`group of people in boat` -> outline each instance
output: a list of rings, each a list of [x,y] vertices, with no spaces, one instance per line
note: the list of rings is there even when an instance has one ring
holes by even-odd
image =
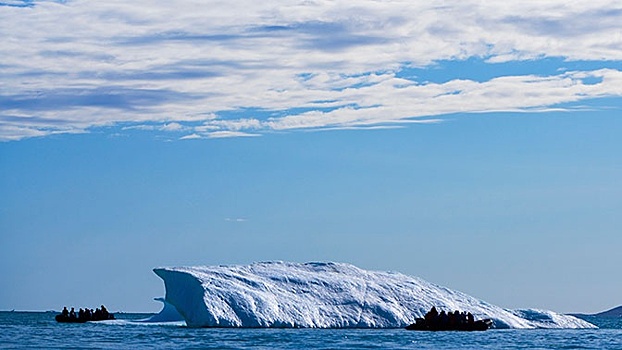
[[[428,311],[424,317],[426,324],[431,325],[437,325],[441,327],[445,326],[450,328],[462,325],[471,325],[475,323],[474,316],[469,312],[461,312],[457,310],[454,312],[450,311],[446,313],[443,309],[440,314],[434,306]]]
[[[433,306],[430,311],[426,313],[424,317],[416,319],[416,322],[406,327],[409,330],[429,330],[433,331],[444,330],[463,330],[467,331],[478,330],[486,330],[492,326],[492,320],[488,319],[479,320],[475,320],[472,313],[463,311],[448,312],[442,311],[440,312]]]
[[[60,322],[78,322],[97,321],[114,319],[114,315],[108,311],[104,305],[101,305],[101,308],[96,308],[95,310],[87,308],[80,308],[76,314],[74,306],[69,311],[66,306],[65,306],[60,314],[56,316],[56,320]]]

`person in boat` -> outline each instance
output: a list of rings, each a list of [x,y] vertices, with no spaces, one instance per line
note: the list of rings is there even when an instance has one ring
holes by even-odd
[[[65,306],[62,311],[61,313],[63,318],[68,318],[69,316],[69,312],[66,306]]]
[[[447,327],[447,326],[449,323],[449,318],[447,314],[444,310],[442,310],[439,315],[438,320],[438,325],[441,327]]]
[[[85,320],[90,321],[92,318],[91,310],[89,308],[85,308],[84,315]]]
[[[104,305],[101,305],[101,315],[102,319],[106,320],[109,319],[109,313],[107,309],[106,309]]]
[[[69,318],[72,319],[76,319],[76,315],[74,307],[72,307],[69,313]]]
[[[437,323],[439,314],[434,305],[430,310],[430,311],[425,314],[424,318],[426,323],[429,324],[433,324]]]
[[[474,323],[474,317],[471,312],[468,312],[467,315],[467,322],[469,325],[473,325]]]
[[[454,313],[455,325],[458,326],[462,325],[463,323],[462,313],[460,311],[456,310]]]
[[[454,312],[449,311],[447,314],[449,322],[448,320],[448,323],[449,327],[454,328],[456,325],[458,321]]]

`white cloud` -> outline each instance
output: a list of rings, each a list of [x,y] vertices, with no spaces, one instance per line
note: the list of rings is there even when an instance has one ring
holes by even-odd
[[[435,61],[481,57],[492,63],[557,56],[570,60],[599,60],[622,61],[622,5],[617,1],[596,0],[588,2],[547,1],[495,2],[466,1],[434,2],[393,1],[279,1],[271,2],[241,1],[231,2],[183,0],[155,3],[142,0],[130,2],[96,2],[79,0],[66,2],[36,2],[31,8],[0,6],[0,54],[0,140],[14,140],[63,132],[82,132],[96,127],[116,125],[157,126],[154,130],[179,132],[192,129],[200,137],[224,137],[256,135],[270,130],[363,127],[449,113],[547,108],[558,104],[605,96],[620,96],[620,72],[614,69],[577,72],[559,72],[555,75],[499,77],[481,81],[455,79],[440,83],[415,82],[395,76],[404,66],[423,67]],[[595,84],[582,83],[586,75],[603,79]]]
[[[218,131],[214,132],[210,132],[205,135],[209,138],[220,138],[239,137],[255,137],[260,136],[259,134],[255,134],[242,132],[232,131]]]
[[[201,136],[195,133],[188,135],[186,135],[181,137],[180,140],[199,139],[202,138]]]
[[[164,125],[160,128],[160,129],[164,131],[181,131],[185,129],[181,124],[177,123],[168,123]]]

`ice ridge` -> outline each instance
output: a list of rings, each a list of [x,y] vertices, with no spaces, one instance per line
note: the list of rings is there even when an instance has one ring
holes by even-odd
[[[413,322],[433,306],[443,310],[464,310],[472,312],[476,318],[492,318],[496,328],[596,328],[591,324],[577,318],[544,310],[508,310],[488,303],[463,293],[430,283],[419,278],[393,272],[367,271],[349,264],[328,262],[298,263],[282,262],[261,262],[248,265],[234,265],[155,268],[154,272],[164,281],[166,290],[165,302],[174,306],[189,327],[241,327],[334,328],[390,328],[403,327]]]

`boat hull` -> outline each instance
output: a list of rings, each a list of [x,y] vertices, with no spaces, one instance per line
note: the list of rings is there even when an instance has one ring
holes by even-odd
[[[113,314],[109,314],[108,318],[102,319],[89,319],[73,317],[64,316],[61,314],[59,314],[55,316],[55,320],[60,323],[80,323],[91,322],[96,321],[111,320],[115,319]]]
[[[490,319],[478,320],[472,323],[466,323],[454,325],[446,324],[447,325],[439,324],[427,324],[424,319],[418,318],[415,323],[411,324],[406,327],[407,330],[424,331],[483,331],[487,330],[492,327],[493,321]]]

